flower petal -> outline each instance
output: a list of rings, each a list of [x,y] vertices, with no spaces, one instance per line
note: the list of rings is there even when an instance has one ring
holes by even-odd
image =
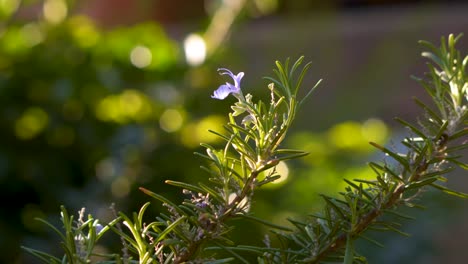
[[[226,74],[231,76],[232,78],[234,75],[229,69],[225,68],[218,68],[218,71],[220,75],[226,75]]]
[[[220,75],[228,75],[233,79],[234,83],[234,85],[228,82],[224,85],[219,86],[219,87],[214,93],[211,97],[213,98],[222,100],[232,93],[238,94],[241,93],[240,82],[244,75],[243,71],[235,75],[228,69],[224,68],[219,68],[218,71]]]
[[[210,97],[217,99],[222,100],[226,98],[229,94],[233,92],[231,88],[229,88],[233,85],[228,84],[224,84],[226,85],[220,85],[218,89],[214,91],[214,94]]]
[[[223,68],[219,68],[218,70],[221,76],[222,75],[229,75],[234,81],[234,86],[238,89],[240,90],[240,84],[242,77],[243,79],[244,73],[245,72],[240,72],[236,75],[233,74],[229,69]]]
[[[240,91],[240,84],[241,80],[244,75],[244,72],[240,72],[236,75],[238,76],[233,76],[234,83],[235,87],[239,89]]]

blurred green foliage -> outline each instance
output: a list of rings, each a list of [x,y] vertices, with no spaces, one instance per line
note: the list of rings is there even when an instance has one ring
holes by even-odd
[[[271,221],[280,224],[289,224],[286,218],[291,216],[302,217],[304,212],[312,212],[321,208],[322,204],[319,194],[324,194],[336,196],[339,191],[343,191],[346,185],[342,178],[351,179],[359,178],[364,179],[370,179],[376,177],[363,161],[375,158],[376,153],[374,148],[367,143],[371,141],[385,144],[389,137],[389,128],[381,121],[377,119],[370,119],[362,122],[350,121],[337,124],[324,132],[298,131],[290,136],[287,143],[288,147],[301,149],[310,153],[298,162],[288,162],[286,178],[290,175],[295,179],[274,182],[267,186],[265,190],[257,195],[258,200],[254,204],[252,210]],[[286,175],[280,173],[283,177]]]
[[[106,208],[115,201],[118,209],[128,212],[143,202],[136,189],[141,185],[174,195],[178,195],[177,190],[168,190],[160,184],[165,179],[178,180],[204,178],[202,171],[198,170],[199,161],[191,154],[200,142],[214,143],[215,138],[206,130],[211,129],[221,131],[225,121],[222,116],[212,115],[214,107],[223,107],[221,103],[208,106],[204,103],[209,97],[210,90],[202,89],[216,86],[207,78],[204,67],[192,69],[185,66],[179,45],[167,36],[161,26],[155,23],[146,23],[104,31],[85,16],[73,16],[55,19],[50,17],[26,22],[10,21],[4,24],[0,45],[0,101],[2,105],[0,117],[2,143],[0,149],[1,193],[8,206],[2,207],[0,225],[5,231],[0,240],[1,246],[7,253],[1,257],[10,260],[18,257],[19,244],[39,243],[36,237],[45,231],[31,218],[55,215],[61,203],[77,211],[82,205],[97,212],[97,216],[109,220],[111,212]],[[346,123],[332,129],[325,135],[300,134],[291,143],[301,145],[308,141],[307,150],[318,151],[304,162],[318,163],[324,151],[333,157],[343,149],[368,151],[362,146],[367,144],[360,132],[383,125],[374,120],[363,124]],[[314,184],[318,188],[333,187],[335,180],[331,177],[314,177],[316,173],[301,172],[300,180],[280,191],[299,191],[298,196],[314,193],[304,182],[331,179],[331,184]],[[285,206],[273,214],[267,210],[263,214],[280,220],[276,215],[292,205],[305,209],[315,197],[306,196],[311,199],[306,204],[295,201],[280,201]],[[341,143],[335,139],[349,132],[359,134],[353,142]],[[326,175],[336,174],[335,160],[326,157],[328,165]],[[257,205],[266,204],[270,199],[270,190],[265,190]],[[320,140],[313,139],[324,138],[336,146],[334,150]]]
[[[185,64],[181,44],[168,36],[160,24],[153,22],[104,30],[86,16],[73,15],[63,0],[50,0],[37,20],[12,19],[22,0],[0,0],[0,177],[0,196],[5,204],[0,210],[0,245],[2,251],[0,263],[25,262],[19,248],[20,244],[40,249],[60,250],[55,247],[57,239],[46,232],[44,227],[32,220],[34,216],[57,221],[60,204],[65,204],[72,214],[83,207],[104,221],[113,218],[108,206],[115,201],[117,209],[126,212],[133,211],[146,201],[147,197],[137,191],[137,186],[144,186],[176,201],[180,190],[161,184],[166,179],[194,182],[205,180],[206,174],[198,169],[200,160],[191,155],[201,142],[214,144],[216,138],[206,130],[222,131],[222,126],[226,121],[223,116],[213,113],[226,113],[225,102],[206,103],[212,90],[220,83],[215,70],[219,62],[208,60],[205,65],[191,68]],[[251,208],[258,216],[285,224],[285,219],[301,212],[310,212],[319,207],[317,192],[330,194],[342,189],[342,178],[366,177],[370,172],[362,161],[375,154],[367,143],[372,140],[383,145],[389,136],[388,128],[379,120],[371,119],[363,122],[347,122],[337,125],[322,133],[303,132],[294,134],[287,144],[292,147],[306,150],[312,153],[300,162],[283,164],[284,180],[274,187],[262,190]],[[259,9],[273,10],[281,1],[256,1]],[[262,230],[250,229],[254,240]],[[238,240],[248,239],[242,232],[236,233]],[[35,3],[43,1],[22,1]],[[237,63],[243,59],[234,58]]]
[[[199,113],[191,113],[187,110],[202,97],[208,98],[207,92],[196,91],[185,86],[188,69],[181,61],[181,54],[178,44],[167,36],[158,23],[146,23],[104,31],[85,16],[71,16],[60,21],[45,17],[34,21],[3,20],[0,38],[0,122],[1,129],[0,160],[0,189],[3,200],[8,202],[0,211],[1,246],[4,253],[0,258],[11,261],[16,259],[19,252],[19,244],[35,242],[31,234],[39,234],[42,229],[31,219],[56,214],[61,203],[76,209],[84,206],[100,212],[100,216],[110,215],[110,211],[106,209],[112,202],[116,202],[119,209],[134,208],[142,202],[132,198],[137,185],[159,185],[164,179],[173,178],[193,177],[201,172],[192,173],[180,164],[195,168],[191,150],[204,134],[206,127],[217,127],[212,122],[220,122],[217,116],[205,116],[201,107]],[[14,10],[9,8],[15,1],[0,1],[4,18]],[[203,122],[196,122],[200,117]]]

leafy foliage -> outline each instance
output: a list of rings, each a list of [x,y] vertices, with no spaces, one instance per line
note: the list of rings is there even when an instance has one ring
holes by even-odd
[[[12,4],[18,9],[19,15],[12,9],[9,19],[0,19],[0,104],[0,134],[2,141],[0,148],[0,189],[3,199],[9,201],[9,206],[0,208],[0,224],[7,230],[0,241],[0,245],[6,253],[0,256],[0,262],[10,262],[19,257],[19,245],[26,240],[38,241],[46,236],[31,219],[35,217],[46,218],[55,213],[61,203],[67,204],[68,210],[78,210],[83,204],[106,208],[110,200],[117,202],[121,210],[139,206],[132,198],[137,192],[135,185],[147,184],[151,186],[170,173],[183,178],[183,171],[168,161],[162,166],[154,162],[154,156],[180,160],[188,164],[193,160],[191,153],[194,148],[183,140],[187,131],[192,130],[198,117],[187,115],[187,110],[198,104],[200,92],[183,91],[183,77],[188,71],[188,67],[181,65],[182,56],[177,43],[167,35],[159,24],[153,22],[104,30],[86,16],[71,15],[59,23],[50,24],[45,17],[38,15],[37,19],[23,21],[22,14],[29,2],[40,12],[42,4],[64,1],[7,1],[0,3],[0,18],[4,15],[1,9]],[[170,114],[179,118],[179,125],[168,132],[165,124]],[[152,57],[145,65],[132,62],[131,53]],[[211,124],[218,120],[209,115],[207,123]],[[170,147],[181,151],[166,151]],[[180,152],[187,153],[184,157]]]
[[[443,38],[439,48],[423,41],[431,51],[422,55],[432,60],[426,78],[418,79],[432,98],[437,110],[419,100],[415,100],[426,114],[417,124],[397,119],[410,133],[401,143],[405,148],[405,152],[400,153],[388,147],[371,142],[373,146],[387,156],[382,162],[370,162],[369,166],[375,174],[375,180],[360,179],[346,180],[347,186],[339,198],[322,195],[325,205],[321,213],[310,214],[307,220],[289,220],[295,229],[276,225],[255,217],[250,211],[250,205],[258,188],[279,178],[275,168],[281,161],[298,158],[308,154],[299,150],[284,149],[280,147],[301,105],[317,86],[319,82],[309,90],[304,98],[297,96],[309,63],[296,74],[303,61],[302,57],[291,65],[288,59],[284,63],[276,62],[275,78],[269,78],[270,102],[254,101],[252,95],[234,94],[238,101],[233,106],[224,132],[211,131],[226,142],[224,147],[219,149],[207,144],[202,144],[207,153],[196,154],[208,161],[209,167],[202,167],[209,175],[210,184],[194,184],[172,181],[166,183],[182,188],[187,198],[180,204],[145,188],[140,190],[162,203],[168,210],[146,225],[144,216],[148,203],[130,217],[122,213],[100,231],[96,231],[97,222],[90,216],[88,222],[78,221],[77,228],[72,225],[73,219],[62,209],[65,236],[52,226],[62,236],[65,255],[61,262],[79,263],[90,259],[93,246],[106,230],[112,230],[121,237],[124,250],[122,255],[113,255],[101,263],[223,263],[232,262],[249,263],[244,254],[256,255],[258,263],[316,263],[328,261],[340,261],[344,263],[365,263],[366,259],[354,249],[354,240],[362,238],[381,246],[379,242],[366,237],[366,231],[373,230],[409,235],[400,230],[402,220],[412,218],[400,212],[402,207],[422,207],[416,202],[427,186],[463,198],[468,196],[443,186],[447,180],[444,176],[456,166],[466,169],[466,164],[461,161],[460,151],[466,148],[468,83],[465,68],[468,61],[468,56],[463,57],[454,47],[460,37],[450,35],[447,40]],[[237,219],[253,220],[272,228],[279,244],[274,246],[267,235],[264,246],[237,245],[229,238],[233,230],[232,221]],[[25,249],[46,262],[58,263],[59,259],[32,249]],[[233,257],[218,257],[216,252],[229,252]],[[396,216],[391,220],[386,219],[386,215]],[[84,233],[83,225],[87,227],[88,233]]]
[[[429,57],[433,63],[429,67],[428,80],[420,80],[438,107],[439,113],[434,112],[430,107],[416,99],[418,104],[426,112],[426,118],[422,121],[419,128],[404,120],[396,119],[409,129],[411,136],[406,137],[401,143],[407,148],[407,153],[398,153],[390,149],[371,142],[372,145],[384,153],[390,159],[380,163],[371,162],[369,165],[376,175],[376,180],[372,181],[359,179],[353,181],[345,180],[348,185],[339,199],[323,195],[326,205],[322,214],[313,215],[311,220],[306,222],[292,221],[298,231],[291,233],[277,233],[284,247],[279,249],[267,248],[256,248],[257,253],[271,252],[270,256],[261,258],[265,263],[278,262],[296,262],[315,263],[326,260],[342,260],[346,263],[366,261],[354,251],[353,240],[360,238],[366,239],[381,247],[381,244],[365,236],[365,231],[370,230],[391,231],[403,235],[408,235],[399,230],[401,223],[382,220],[383,215],[391,214],[400,219],[410,219],[412,218],[399,212],[401,206],[414,207],[422,207],[415,202],[422,192],[424,187],[431,187],[466,199],[468,195],[449,189],[442,184],[448,180],[443,175],[451,171],[453,166],[459,166],[466,169],[466,164],[462,163],[456,153],[466,147],[466,140],[462,137],[466,135],[467,95],[467,79],[465,72],[468,57],[462,58],[459,51],[455,50],[455,43],[461,36],[455,37],[450,34],[447,45],[443,37],[440,49],[426,42],[421,42],[432,49],[433,53],[423,53],[424,57]]]

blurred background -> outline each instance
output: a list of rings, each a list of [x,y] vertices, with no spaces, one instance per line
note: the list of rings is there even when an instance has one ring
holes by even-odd
[[[392,120],[396,116],[415,121],[420,112],[411,101],[412,95],[428,101],[422,88],[409,78],[411,74],[422,76],[426,69],[417,40],[424,39],[439,45],[440,36],[465,32],[468,27],[468,5],[465,1],[381,0],[344,0],[322,1],[300,0],[79,0],[0,0],[0,198],[0,263],[39,263],[19,249],[21,245],[61,254],[57,236],[33,218],[43,218],[59,226],[59,206],[63,204],[74,214],[81,208],[106,222],[113,218],[109,205],[129,214],[150,199],[137,190],[142,186],[177,201],[183,199],[180,190],[163,184],[168,179],[193,183],[206,180],[207,176],[199,167],[205,162],[192,154],[201,150],[199,142],[220,143],[207,129],[221,131],[234,98],[219,101],[209,98],[215,88],[227,80],[217,75],[216,68],[227,67],[235,72],[244,71],[243,90],[257,98],[268,98],[267,82],[260,77],[271,75],[275,60],[296,59],[302,54],[313,64],[304,85],[310,88],[319,78],[325,80],[304,107],[285,145],[309,151],[310,155],[298,161],[280,165],[282,178],[276,183],[259,191],[250,211],[275,223],[287,224],[286,217],[300,218],[321,208],[318,193],[334,194],[344,188],[342,178],[373,177],[365,162],[381,158],[366,142],[371,141],[398,146],[398,141],[406,132]],[[387,246],[384,250],[364,242],[359,245],[360,252],[369,256],[370,263],[463,263],[468,257],[468,203],[429,190],[422,201],[430,210],[409,212],[418,219],[405,223],[404,230],[415,235],[410,238],[387,234],[371,234]],[[233,238],[243,243],[260,244],[267,230],[241,222]],[[468,192],[466,173],[460,171],[451,174],[449,185],[460,191]],[[466,55],[468,40],[464,36],[458,48]],[[119,251],[118,247],[112,249],[112,242],[102,244],[102,250]],[[161,208],[155,203],[150,212],[155,216]]]

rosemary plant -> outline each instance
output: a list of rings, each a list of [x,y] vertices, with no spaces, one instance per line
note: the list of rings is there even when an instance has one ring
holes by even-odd
[[[417,124],[397,119],[404,126],[408,128],[408,136],[401,142],[406,148],[406,152],[399,153],[390,148],[370,142],[373,146],[384,153],[386,157],[384,161],[368,163],[376,176],[375,180],[345,180],[348,186],[337,197],[322,196],[326,204],[321,212],[313,214],[305,221],[289,220],[293,225],[294,229],[276,225],[255,217],[248,209],[258,188],[279,178],[274,168],[280,161],[302,157],[308,154],[302,151],[281,148],[281,144],[290,128],[301,105],[318,85],[320,80],[301,97],[299,91],[310,63],[302,67],[303,57],[292,63],[287,59],[284,63],[276,62],[275,78],[268,77],[270,95],[269,102],[255,101],[251,94],[244,95],[241,86],[242,72],[237,75],[226,69],[220,69],[220,74],[230,76],[234,82],[221,85],[211,97],[222,100],[231,95],[238,99],[233,105],[225,131],[210,131],[224,140],[224,147],[219,148],[203,143],[206,153],[196,153],[208,162],[209,166],[202,166],[209,176],[209,184],[204,183],[192,184],[167,180],[168,184],[180,187],[187,198],[179,205],[158,194],[144,188],[139,189],[161,203],[168,209],[148,224],[144,220],[144,214],[150,203],[144,204],[138,213],[128,216],[120,211],[113,221],[103,226],[91,214],[85,222],[82,210],[76,222],[62,206],[63,232],[43,220],[49,226],[61,237],[64,256],[60,258],[29,248],[25,249],[46,263],[91,263],[93,255],[99,255],[94,250],[95,245],[107,231],[112,230],[121,237],[123,248],[121,253],[101,255],[100,263],[249,263],[243,254],[253,254],[260,263],[318,263],[331,261],[347,263],[359,263],[366,262],[365,256],[359,255],[354,248],[354,242],[361,238],[379,244],[365,235],[368,230],[392,231],[405,235],[400,229],[401,223],[386,220],[385,215],[392,215],[401,220],[412,218],[400,212],[401,208],[418,206],[415,202],[427,186],[463,198],[468,195],[444,187],[445,176],[456,166],[467,169],[457,153],[467,147],[467,119],[468,79],[465,68],[468,63],[468,57],[456,50],[455,45],[462,35],[442,38],[440,48],[426,42],[421,42],[429,51],[421,54],[431,61],[426,78],[416,80],[422,85],[433,100],[435,108],[417,99],[416,103],[425,113]],[[276,247],[267,242],[264,246],[237,245],[229,239],[233,230],[232,221],[240,218],[253,220],[272,228],[279,242]],[[223,258],[216,254],[218,250],[228,252],[233,257]]]

